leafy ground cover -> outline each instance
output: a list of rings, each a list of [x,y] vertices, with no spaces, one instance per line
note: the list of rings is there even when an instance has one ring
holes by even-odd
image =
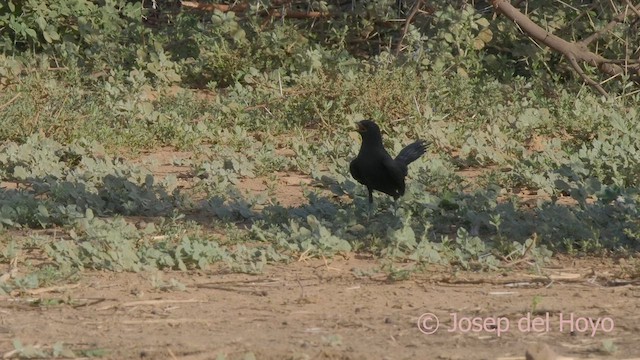
[[[0,6],[3,52],[0,56],[0,243],[2,313],[0,349],[5,357],[216,358],[370,358],[391,343],[390,359],[420,356],[428,349],[442,358],[522,357],[528,345],[544,343],[581,358],[592,355],[620,358],[635,356],[633,298],[637,296],[638,194],[640,165],[638,95],[632,82],[606,83],[615,96],[605,98],[563,71],[548,52],[516,43],[504,19],[495,20],[479,7],[444,6],[430,17],[430,27],[409,26],[400,53],[382,40],[394,39],[393,30],[380,25],[392,17],[392,4],[365,9],[378,23],[361,14],[349,27],[349,18],[317,25],[223,12],[163,14],[166,27],[150,23],[151,12],[139,4],[61,1],[57,6],[25,2]],[[415,137],[431,141],[428,153],[410,166],[407,193],[397,203],[378,193],[373,216],[369,217],[365,190],[349,176],[348,165],[360,146],[353,122],[371,117],[383,127],[385,145],[394,154]],[[439,332],[435,341],[415,326],[422,312],[517,319],[531,313],[556,320],[573,312],[589,320],[608,317],[617,321],[614,332],[548,331],[542,336],[513,331],[503,338],[492,332]],[[55,325],[41,327],[43,316]],[[378,31],[377,40],[362,35]],[[495,344],[506,346],[496,355]],[[274,341],[283,346],[267,350]]]

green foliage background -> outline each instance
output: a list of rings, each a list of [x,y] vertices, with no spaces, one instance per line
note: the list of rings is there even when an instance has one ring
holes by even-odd
[[[604,84],[615,96],[606,100],[585,85],[557,55],[523,38],[515,26],[482,2],[431,1],[402,35],[404,24],[393,1],[355,2],[346,9],[325,1],[297,4],[296,11],[328,11],[332,16],[318,19],[268,18],[262,12],[268,3],[254,2],[245,12],[197,12],[162,3],[160,9],[143,8],[141,2],[64,0],[54,2],[29,0],[0,3],[0,174],[4,185],[13,184],[0,190],[1,260],[8,263],[27,248],[38,248],[53,260],[56,275],[87,268],[126,271],[161,268],[181,269],[204,268],[218,261],[237,271],[258,272],[269,262],[290,260],[300,256],[328,256],[351,251],[370,252],[389,262],[412,261],[418,265],[441,263],[468,269],[492,269],[525,256],[542,263],[553,253],[634,255],[638,248],[637,192],[640,176],[638,88],[625,77]],[[395,206],[384,196],[376,197],[377,212],[369,219],[363,190],[345,170],[360,145],[349,134],[353,122],[365,117],[375,119],[384,129],[386,145],[395,154],[414,137],[426,138],[433,143],[427,156],[412,164],[407,195]],[[543,1],[527,9],[531,19],[568,40],[578,40],[603,27],[617,11],[608,3]],[[159,181],[142,165],[124,158],[163,146],[193,151],[199,155],[189,162],[196,184],[190,192],[177,187],[175,177]],[[314,178],[314,186],[306,188],[307,204],[296,207],[281,206],[274,189],[280,173],[297,173]],[[620,26],[598,40],[598,50],[609,57],[624,57],[640,39],[633,27]],[[35,266],[30,278],[0,285],[6,290],[60,280],[49,269]],[[240,179],[264,177],[270,190],[263,196],[248,196],[238,189]],[[59,236],[25,236],[21,229],[60,228]],[[142,226],[132,226],[129,216],[153,219]],[[483,168],[478,177],[462,177],[460,171]],[[539,196],[528,202],[519,195],[522,190]],[[204,224],[220,230],[214,233],[203,231]],[[597,69],[588,69],[591,77],[598,78]],[[205,213],[206,222],[192,214]]]

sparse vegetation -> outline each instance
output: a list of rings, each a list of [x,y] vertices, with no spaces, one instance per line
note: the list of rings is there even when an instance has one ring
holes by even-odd
[[[268,264],[363,253],[380,260],[390,280],[401,281],[431,264],[472,271],[492,271],[523,260],[534,270],[557,254],[636,257],[639,249],[640,93],[632,73],[600,84],[612,96],[606,97],[583,82],[553,53],[519,37],[517,29],[506,17],[493,18],[488,8],[463,2],[434,1],[411,22],[393,22],[396,1],[357,2],[349,12],[330,2],[312,2],[305,11],[315,11],[331,20],[266,17],[258,5],[239,11],[145,8],[143,2],[62,0],[57,2],[11,1],[0,5],[0,262],[10,270],[0,280],[0,294],[67,282],[86,269],[117,272],[205,270],[216,263],[233,272],[258,273]],[[393,199],[377,195],[375,215],[368,219],[366,191],[348,173],[348,165],[360,146],[352,123],[370,117],[382,126],[386,148],[395,154],[413,138],[431,140],[427,154],[411,165],[405,196],[398,201],[396,213],[389,211]],[[563,6],[564,2],[545,1],[528,15],[547,29],[578,40],[603,27],[610,19],[593,16],[594,8]],[[616,53],[638,63],[637,48],[639,32],[617,27],[599,39],[599,48],[612,59]],[[167,147],[194,155],[171,164],[184,169],[180,178],[152,171],[158,164],[142,163],[140,154]],[[22,357],[100,356],[101,350],[70,350],[61,343],[43,349],[14,342],[15,353]],[[305,181],[302,200],[294,204],[283,200],[277,186],[282,176],[293,175]],[[181,288],[181,283],[157,281],[157,288]],[[264,184],[264,190],[247,189],[248,179]],[[612,354],[616,347],[605,340],[601,351]],[[328,335],[327,344],[341,344],[340,335]],[[598,78],[598,69],[586,67],[587,76]],[[534,298],[531,305],[534,312],[540,299]]]
[[[396,59],[384,47],[362,58],[344,41],[352,29],[343,32],[337,24],[312,31],[293,21],[258,24],[258,18],[215,11],[209,19],[184,10],[170,16],[171,24],[151,26],[143,21],[149,10],[134,2],[99,6],[86,2],[62,2],[57,7],[9,3],[0,20],[13,31],[4,32],[2,135],[5,142],[0,151],[2,182],[0,221],[5,229],[58,228],[58,238],[39,237],[31,243],[45,251],[59,267],[138,271],[145,268],[204,268],[212,262],[225,261],[234,269],[256,271],[267,261],[278,261],[300,256],[326,256],[357,250],[405,261],[436,262],[477,269],[494,267],[520,253],[542,261],[554,252],[595,253],[637,250],[637,182],[640,165],[638,110],[631,105],[638,95],[606,100],[572,82],[546,82],[533,75],[504,74],[478,60],[489,55],[488,46],[499,39],[472,34],[492,27],[483,14],[468,7],[445,6],[433,15],[433,37],[421,39],[418,28],[412,28],[403,55],[419,49],[431,50],[417,59]],[[398,217],[385,210],[390,203],[381,196],[378,213],[364,229],[362,190],[345,171],[357,148],[348,133],[353,120],[371,116],[383,125],[389,148],[397,152],[410,136],[436,140],[428,155],[412,168],[407,197],[401,199]],[[178,189],[175,176],[160,179],[144,166],[133,163],[136,151],[161,146],[198,150],[201,155],[190,161],[193,191]],[[276,192],[248,196],[239,185],[242,179],[260,177],[277,171],[308,175],[321,185],[307,190],[305,205],[293,208],[280,205]],[[251,224],[229,248],[222,234],[207,234],[183,214],[201,211],[213,222]],[[524,207],[516,189],[537,191],[535,207]],[[154,217],[150,227],[138,229],[122,216]],[[455,47],[464,54],[457,65],[442,57]],[[476,179],[459,176],[463,169],[484,169]],[[246,250],[241,243],[259,241],[261,250]],[[70,22],[78,27],[54,27],[53,19]],[[465,19],[473,19],[470,27],[444,27],[448,24],[467,24]],[[190,40],[179,44],[169,40],[178,35]],[[276,149],[289,149],[293,156],[281,156]],[[195,203],[196,194],[204,194],[206,202]],[[322,34],[335,34],[320,42]]]

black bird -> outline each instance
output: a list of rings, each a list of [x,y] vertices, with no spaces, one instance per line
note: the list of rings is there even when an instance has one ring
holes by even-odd
[[[396,200],[405,193],[405,178],[408,172],[408,165],[425,153],[427,144],[424,140],[418,140],[402,149],[394,160],[385,149],[383,145],[380,129],[376,123],[370,120],[364,120],[356,123],[357,129],[361,136],[362,142],[360,150],[356,158],[350,162],[350,173],[358,182],[366,186],[368,190],[370,208],[373,201],[373,189],[388,194]]]

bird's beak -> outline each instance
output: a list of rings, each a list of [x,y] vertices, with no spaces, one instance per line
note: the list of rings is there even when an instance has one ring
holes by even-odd
[[[366,128],[363,126],[361,122],[357,122],[355,123],[356,127],[356,131],[358,131],[360,133],[366,132]]]

